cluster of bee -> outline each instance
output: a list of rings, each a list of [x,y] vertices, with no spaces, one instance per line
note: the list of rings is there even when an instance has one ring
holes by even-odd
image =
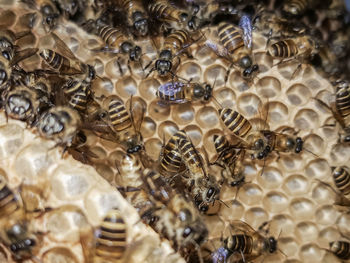
[[[245,183],[245,159],[263,160],[263,166],[272,153],[300,154],[307,150],[303,145],[304,140],[295,133],[271,131],[266,128],[254,129],[250,121],[236,110],[221,106],[212,95],[216,84],[200,83],[185,80],[176,73],[183,56],[192,57],[191,45],[203,44],[212,50],[217,56],[230,64],[226,77],[226,81],[231,70],[236,70],[249,85],[260,72],[252,50],[254,44],[253,31],[259,32],[268,38],[266,53],[283,64],[289,61],[298,61],[300,69],[303,64],[313,63],[335,78],[335,103],[331,107],[319,100],[320,104],[329,108],[343,129],[342,142],[350,142],[350,88],[345,78],[339,81],[341,69],[330,72],[326,66],[328,62],[336,64],[348,54],[347,36],[348,30],[324,36],[306,24],[312,10],[319,5],[328,10],[330,20],[337,20],[343,13],[343,7],[329,8],[333,1],[301,0],[285,1],[281,4],[276,0],[274,12],[264,1],[252,1],[248,4],[241,1],[193,1],[99,0],[91,1],[69,0],[23,0],[28,6],[35,9],[42,18],[42,24],[55,44],[55,49],[19,48],[15,42],[30,32],[15,33],[7,29],[0,29],[0,82],[1,104],[7,116],[25,122],[31,127],[35,127],[40,136],[53,140],[82,162],[93,164],[97,157],[85,144],[87,140],[84,130],[90,130],[100,137],[118,144],[125,152],[121,161],[116,163],[121,178],[116,187],[138,211],[142,220],[170,242],[186,259],[192,254],[197,254],[201,262],[243,262],[253,260],[263,255],[279,251],[276,238],[263,231],[267,223],[257,230],[242,221],[231,222],[231,234],[223,239],[220,247],[211,252],[208,258],[201,256],[201,247],[208,239],[208,230],[202,214],[210,214],[211,206],[220,202],[220,189],[223,184],[238,188]],[[129,109],[117,95],[96,97],[91,84],[99,77],[93,66],[80,61],[54,31],[65,18],[71,20],[88,32],[100,38],[106,45],[93,51],[110,53],[127,58],[129,70],[132,74],[130,63],[139,63],[144,71],[144,79],[155,73],[164,83],[157,89],[156,96],[160,104],[205,103],[215,101],[224,132],[211,137],[218,156],[212,164],[196,147],[184,130],[179,130],[164,144],[158,161],[150,160],[146,153],[140,129],[146,109],[144,105],[137,105],[131,97]],[[94,241],[85,248],[87,261],[109,260],[113,262],[121,259],[127,243],[126,220],[117,209],[113,209],[105,217],[96,232]],[[12,251],[17,260],[35,255],[33,248],[37,243],[19,223],[14,223],[0,240]],[[332,174],[341,199],[340,204],[350,205],[345,195],[350,192],[350,174],[347,167],[335,167]],[[29,214],[19,207],[11,190],[4,183],[0,191],[0,214],[10,215],[18,210],[24,215]],[[155,60],[143,68],[142,59],[145,51],[136,43],[147,38],[159,38],[162,42]],[[343,241],[331,241],[329,250],[342,259],[350,259],[350,243]],[[28,72],[19,66],[19,62],[38,53],[46,66]],[[218,166],[221,170],[221,180],[210,173],[210,166]],[[334,41],[327,46],[326,36]],[[348,22],[343,18],[342,25]]]

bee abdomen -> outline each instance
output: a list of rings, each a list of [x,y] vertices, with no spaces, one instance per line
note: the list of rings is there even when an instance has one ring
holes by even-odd
[[[167,37],[164,40],[164,47],[163,49],[171,50],[174,54],[173,55],[179,51],[189,42],[190,38],[187,32],[183,30],[176,30]]]
[[[65,58],[59,54],[49,49],[44,49],[41,53],[40,51],[40,55],[45,61],[49,66],[56,70],[60,70],[63,64],[65,64],[65,60],[67,60],[66,64],[70,62]]]
[[[164,153],[164,156],[168,154],[168,153],[174,149],[176,149],[178,146],[180,139],[187,139],[187,135],[186,134],[183,130],[179,130],[172,136],[164,148],[163,155]]]
[[[282,40],[275,43],[270,46],[269,51],[270,55],[274,57],[287,58],[292,57],[298,54],[298,49],[295,43],[292,39],[285,39],[287,40]]]
[[[330,249],[338,258],[343,259],[345,260],[350,259],[350,245],[348,242],[342,241],[336,241],[330,243]]]
[[[202,168],[201,161],[198,154],[190,141],[186,139],[181,139],[179,143],[179,149],[183,158],[189,166],[195,166],[201,168]]]
[[[227,128],[233,132],[236,136],[243,137],[248,134],[252,127],[249,121],[246,119],[240,114],[238,112],[228,108],[224,108],[219,110],[219,114],[221,119]]]
[[[99,35],[103,40],[109,47],[118,48],[123,42],[127,41],[127,39],[123,33],[118,29],[110,26],[102,26],[99,31]]]
[[[309,0],[292,0],[288,2],[286,0],[286,5],[284,6],[284,10],[289,13],[296,15],[301,14],[307,8]]]
[[[1,181],[0,182],[0,217],[4,216],[5,215],[9,215],[11,214],[19,208],[19,206],[18,202],[13,193],[7,186],[5,182]]]
[[[220,25],[218,29],[218,33],[220,40],[221,44],[227,49],[229,53],[233,53],[238,49],[242,47],[244,47],[244,42],[239,29],[233,25],[225,23],[221,25]]]
[[[111,123],[116,131],[122,131],[132,126],[132,122],[131,119],[122,102],[115,100],[114,100],[109,103],[109,115]]]
[[[247,255],[247,254],[251,254],[253,247],[253,238],[247,235],[241,234],[239,235],[234,235],[229,237],[227,241],[227,248],[232,251],[236,251]]]
[[[344,118],[350,115],[350,95],[349,88],[347,87],[343,88],[341,88],[336,91],[336,105],[337,109],[342,117]]]
[[[73,95],[70,100],[69,103],[70,106],[75,109],[81,112],[85,112],[87,104],[87,100],[86,93],[84,90],[80,90],[80,91]]]
[[[100,232],[96,242],[96,255],[104,258],[115,259],[121,259],[126,248],[126,224],[119,211],[113,208],[107,215],[104,219],[99,229]]]
[[[336,186],[343,194],[347,194],[350,193],[350,176],[349,172],[342,167],[336,167],[333,172],[333,179]]]
[[[172,11],[173,11],[168,5],[161,2],[156,2],[152,4],[151,4],[148,6],[149,12],[153,15],[158,19],[165,19],[171,16]]]
[[[182,163],[182,159],[180,153],[176,150],[172,150],[162,158],[161,163],[161,168],[165,171],[171,174],[174,173],[178,173],[181,168]]]

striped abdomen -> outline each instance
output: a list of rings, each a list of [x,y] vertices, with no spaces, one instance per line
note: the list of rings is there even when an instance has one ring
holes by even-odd
[[[215,149],[223,163],[228,164],[230,164],[235,158],[236,160],[237,155],[236,151],[230,147],[229,143],[224,136],[220,135],[214,135],[213,138]]]
[[[163,171],[171,175],[174,174],[179,173],[182,169],[183,171],[183,164],[181,155],[177,149],[174,149],[170,151],[170,152],[163,156],[163,157],[161,160],[160,165]]]
[[[350,243],[343,241],[336,241],[334,242],[330,242],[330,249],[338,258],[343,259],[345,260],[350,259]]]
[[[0,180],[0,218],[11,215],[11,214],[19,208],[19,204],[14,194],[8,187],[5,182]]]
[[[241,253],[245,255],[248,255],[252,253],[253,247],[253,240],[251,236],[241,234],[239,235],[233,235],[229,237],[225,240],[225,244],[226,248],[232,252],[236,252]]]
[[[229,130],[230,130],[236,135],[240,137],[244,137],[248,134],[252,127],[249,121],[246,119],[240,114],[238,112],[228,108],[221,108],[223,109],[219,109],[219,114],[222,121]]]
[[[109,104],[109,109],[108,111],[111,124],[117,132],[119,132],[129,128],[132,126],[132,121],[123,103],[117,100],[112,100]]]
[[[181,139],[179,142],[179,150],[181,154],[185,164],[188,170],[193,173],[204,173],[202,161],[198,153],[191,142],[187,139]]]
[[[69,101],[69,106],[70,106],[78,111],[82,113],[84,113],[87,107],[87,96],[86,91],[85,89],[81,89],[72,96]]]
[[[117,260],[121,259],[126,248],[126,225],[118,209],[112,209],[105,217],[102,223],[99,228],[99,233],[96,240],[95,255],[98,257],[104,258],[112,260]]]
[[[144,13],[144,9],[140,0],[117,0],[117,5],[118,5],[124,10],[127,12],[127,17],[130,18],[134,16],[132,15],[136,12],[140,12]]]
[[[52,50],[48,49],[44,49],[41,53],[40,51],[40,55],[49,66],[53,69],[59,71],[68,71],[70,68],[70,62],[67,58]]]
[[[337,88],[336,93],[336,106],[337,110],[342,117],[344,118],[350,115],[350,91],[349,93],[350,88],[347,86],[345,87],[343,87]]]
[[[221,44],[227,49],[228,53],[232,54],[233,53],[237,50],[243,47],[244,47],[244,42],[239,28],[231,24],[225,23],[219,25],[218,29],[218,33]]]
[[[151,15],[153,16],[157,19],[163,21],[172,21],[181,22],[182,19],[181,16],[184,13],[168,4],[167,2],[163,1],[155,1],[155,2],[149,5],[148,8]]]
[[[285,1],[283,8],[284,11],[291,14],[296,15],[302,14],[308,7],[308,1],[312,1],[310,0],[292,0],[290,1]]]
[[[170,102],[180,102],[184,101],[186,96],[185,91],[185,86],[183,83],[179,82],[169,82],[162,85],[157,89],[156,94],[157,97],[162,100]]]
[[[164,39],[163,51],[164,50],[170,50],[172,53],[174,55],[184,48],[184,46],[188,44],[190,42],[190,38],[187,32],[183,30],[176,30]]]
[[[179,143],[180,139],[187,139],[187,136],[184,130],[179,130],[173,135],[163,149],[163,156],[167,155],[167,154],[173,150],[177,150]]]
[[[294,56],[298,54],[298,48],[294,40],[292,39],[286,39],[277,42],[271,45],[268,50],[269,54],[274,57],[285,58],[289,58]]]
[[[120,48],[121,44],[127,41],[128,41],[128,39],[122,32],[122,31],[116,28],[109,26],[104,26],[100,28],[98,32],[99,35],[107,45],[108,47],[118,49]]]
[[[334,170],[332,175],[333,177],[334,182],[336,186],[343,194],[347,194],[350,193],[350,176],[349,172],[342,167],[336,167]]]

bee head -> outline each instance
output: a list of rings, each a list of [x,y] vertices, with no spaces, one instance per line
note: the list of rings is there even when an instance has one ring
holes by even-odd
[[[277,240],[273,237],[269,237],[268,239],[268,243],[269,253],[273,253],[276,252],[277,248]]]
[[[130,60],[132,61],[136,61],[140,60],[141,55],[142,51],[140,47],[139,46],[135,46],[134,48],[130,50],[129,55]]]
[[[250,57],[250,56],[247,55],[247,56],[242,57],[239,62],[239,66],[245,69],[246,69],[252,66],[252,61]]]
[[[148,21],[145,17],[144,19],[144,14],[140,12],[134,12],[133,15],[134,24],[134,28],[137,34],[141,36],[146,36],[148,33]]]
[[[7,80],[8,78],[7,72],[5,70],[1,69],[0,70],[0,85],[4,84]]]
[[[303,141],[299,136],[298,138],[297,136],[296,141],[295,153],[300,153],[302,151],[303,147]]]
[[[29,117],[33,110],[32,103],[30,99],[24,94],[13,94],[8,97],[6,104],[6,112],[11,116],[16,119],[22,120],[26,120]]]

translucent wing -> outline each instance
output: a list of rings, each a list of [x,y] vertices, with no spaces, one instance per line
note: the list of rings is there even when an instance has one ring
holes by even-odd
[[[160,98],[173,103],[183,103],[187,101],[183,98],[181,98],[181,95],[180,95],[185,84],[180,82],[169,82],[160,86],[158,89],[159,96]]]
[[[240,28],[241,28],[243,33],[242,36],[245,46],[249,49],[253,48],[252,47],[252,25],[250,17],[247,15],[243,15],[240,20],[239,23]]]
[[[58,37],[55,33],[51,33],[52,36],[55,42],[56,46],[58,52],[64,56],[65,56],[73,60],[75,60],[79,61],[75,56],[69,47],[65,44],[63,40]]]

